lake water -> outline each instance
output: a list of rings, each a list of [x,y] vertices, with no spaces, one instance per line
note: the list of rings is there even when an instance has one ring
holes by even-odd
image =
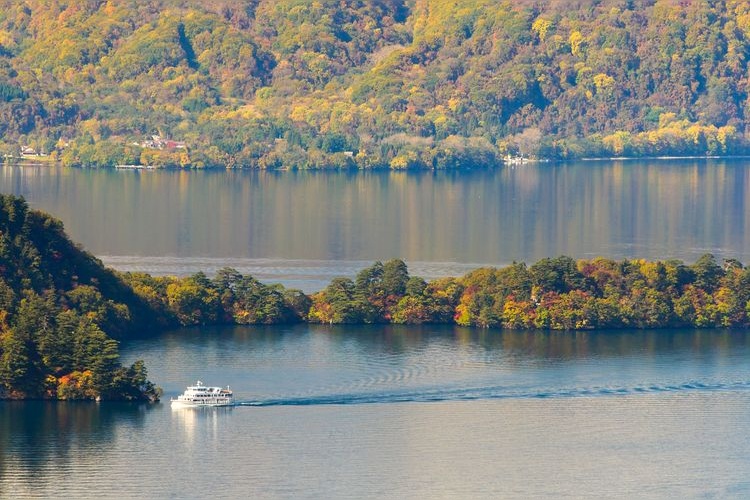
[[[0,496],[131,498],[583,498],[748,498],[750,489],[750,333],[714,331],[604,332],[539,334],[440,327],[381,327],[331,328],[305,325],[279,328],[250,327],[175,331],[124,346],[125,358],[143,357],[151,369],[151,377],[164,387],[166,401],[198,378],[209,384],[230,384],[241,406],[229,408],[172,410],[167,402],[155,405],[25,402],[0,404]]]
[[[564,254],[577,258],[679,258],[692,263],[705,252],[750,263],[750,161],[685,160],[640,162],[586,162],[536,165],[461,172],[353,172],[131,171],[62,169],[45,166],[0,166],[0,191],[24,195],[34,207],[49,211],[62,220],[72,237],[110,266],[125,270],[141,270],[156,274],[186,274],[202,270],[209,274],[227,264],[264,280],[313,291],[321,288],[336,276],[351,276],[373,261],[397,257],[406,260],[412,273],[427,278],[462,274],[482,264],[502,265]]]
[[[126,363],[142,357],[167,401],[197,379],[216,385],[230,384],[241,404],[233,408],[173,411],[167,402],[154,405],[97,403],[0,402],[0,497],[125,498],[633,498],[749,498],[750,489],[750,333],[743,331],[631,331],[564,333],[504,332],[443,327],[336,327],[302,326],[272,328],[256,327],[178,330],[121,346]],[[115,268],[181,275],[230,265],[265,280],[316,291],[336,275],[352,275],[376,259],[405,258],[412,274],[428,277],[461,274],[480,264],[501,264],[556,255],[695,259],[705,252],[750,263],[749,166],[745,161],[687,161],[671,162],[608,162],[529,166],[457,173],[131,172],[0,166],[0,192],[23,194],[31,204],[62,219],[73,238]]]

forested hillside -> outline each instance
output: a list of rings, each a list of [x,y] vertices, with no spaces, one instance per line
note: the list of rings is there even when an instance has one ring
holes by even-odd
[[[516,0],[372,0],[368,1],[238,0],[21,0],[0,0],[0,148],[7,154],[18,154],[22,145],[56,156],[68,165],[108,165],[123,163],[201,167],[215,165],[272,168],[361,166],[438,167],[489,163],[508,153],[553,158],[621,155],[734,154],[748,152],[747,128],[750,39],[750,5],[747,1],[649,0],[548,1]]]
[[[119,363],[118,342],[113,338],[130,334],[148,324],[155,325],[155,316],[144,302],[112,272],[104,268],[99,261],[73,244],[64,233],[60,222],[46,214],[29,209],[24,199],[0,194],[0,399],[11,397],[78,399],[137,399],[158,398],[158,392],[146,377],[146,369],[142,362],[137,362],[127,369]]]

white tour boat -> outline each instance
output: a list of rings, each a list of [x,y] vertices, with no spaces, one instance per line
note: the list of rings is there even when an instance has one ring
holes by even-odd
[[[197,407],[230,406],[234,404],[234,398],[233,394],[228,385],[226,388],[205,386],[201,381],[197,381],[195,386],[188,386],[184,393],[180,395],[175,399],[171,399],[171,407]]]

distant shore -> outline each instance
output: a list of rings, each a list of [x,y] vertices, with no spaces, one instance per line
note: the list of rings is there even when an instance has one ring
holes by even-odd
[[[489,165],[470,165],[448,168],[438,168],[426,166],[417,166],[406,169],[396,169],[387,165],[361,166],[355,164],[345,167],[310,167],[302,168],[290,166],[282,166],[274,168],[262,168],[255,166],[228,166],[224,165],[196,166],[183,166],[165,165],[161,166],[149,165],[129,164],[95,167],[72,166],[69,168],[97,168],[118,170],[234,170],[271,171],[279,172],[284,171],[415,171],[443,170],[448,171],[457,171],[480,168],[492,168],[504,166],[513,167],[528,165],[555,164],[563,164],[579,162],[627,162],[650,161],[677,161],[700,160],[731,161],[750,160],[750,155],[688,155],[684,156],[654,156],[632,157],[588,157],[571,159],[515,158],[510,160],[500,159]],[[51,156],[29,157],[6,157],[4,164],[20,166],[42,166],[47,165],[64,166],[62,162]]]
[[[669,161],[692,160],[737,160],[750,159],[750,155],[708,155],[704,156],[700,155],[689,155],[685,156],[654,156],[632,157],[589,157],[577,159],[563,160],[556,160],[562,162],[567,162],[584,161],[588,162],[601,161],[637,161],[648,160]]]

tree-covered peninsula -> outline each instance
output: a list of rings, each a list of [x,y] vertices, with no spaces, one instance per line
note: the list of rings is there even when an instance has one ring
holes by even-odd
[[[102,166],[125,164],[186,167],[220,166],[265,168],[416,167],[444,168],[492,164],[507,154],[549,158],[668,155],[730,155],[750,152],[748,137],[750,30],[750,5],[747,1],[647,0],[373,0],[369,1],[231,0],[204,1],[192,0],[0,0],[0,150],[9,155],[45,153],[67,165]]]
[[[690,266],[678,260],[659,261],[594,259],[577,261],[565,256],[543,259],[530,266],[519,262],[503,268],[481,268],[457,278],[442,278],[429,282],[409,275],[406,264],[400,260],[377,262],[359,272],[355,279],[337,277],[324,290],[308,295],[276,285],[270,286],[230,269],[222,269],[213,280],[200,273],[186,278],[154,277],[144,274],[125,274],[122,278],[168,322],[181,325],[230,324],[270,324],[294,322],[333,324],[366,324],[381,323],[412,324],[435,323],[490,328],[553,330],[577,330],[602,328],[747,327],[750,323],[750,270],[737,261],[728,259],[721,266],[712,255],[705,255]]]
[[[750,269],[732,259],[719,263],[709,254],[690,265],[677,260],[662,261],[593,259],[576,261],[568,257],[545,258],[529,266],[520,262],[501,268],[480,268],[458,278],[441,278],[429,282],[409,275],[406,263],[397,259],[375,263],[359,272],[355,278],[335,278],[325,289],[309,295],[277,285],[269,285],[225,267],[212,278],[200,273],[186,277],[157,277],[142,273],[116,273],[66,238],[60,222],[43,213],[29,209],[23,198],[0,194],[0,397],[24,397],[74,399],[157,399],[158,391],[147,379],[142,361],[125,368],[119,362],[117,339],[126,339],[135,334],[146,335],[171,326],[230,325],[264,325],[304,322],[328,324],[449,324],[496,329],[575,330],[603,328],[742,327],[750,326]]]

